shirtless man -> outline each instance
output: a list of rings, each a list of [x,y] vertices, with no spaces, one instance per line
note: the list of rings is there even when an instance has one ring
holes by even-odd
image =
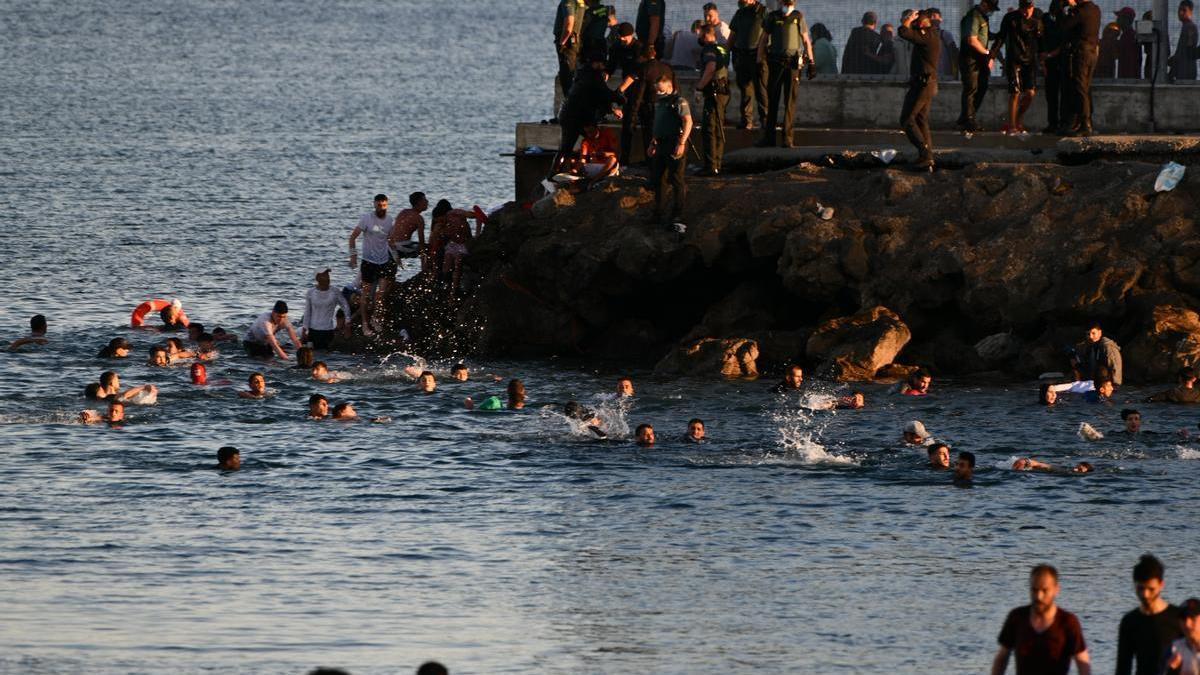
[[[640,424],[635,431],[635,441],[638,446],[643,447],[654,447],[656,440],[655,433],[653,427],[648,424]]]
[[[312,379],[322,383],[329,384],[338,383],[338,378],[330,374],[326,363],[322,361],[316,361],[311,368],[311,375]]]
[[[31,344],[44,345],[48,343],[46,336],[47,330],[47,322],[44,315],[39,314],[34,316],[30,319],[30,335],[26,337],[15,340],[9,345],[8,350],[15,351],[26,345]]]
[[[685,441],[696,443],[702,443],[706,438],[706,431],[704,422],[701,419],[697,418],[689,421],[687,431],[685,435]]]
[[[154,384],[148,384],[131,388],[122,393],[118,374],[114,371],[106,371],[99,376],[99,388],[96,393],[95,399],[103,400],[115,396],[122,402],[128,402],[138,399],[144,400],[156,398],[158,391]]]
[[[248,385],[249,389],[238,393],[239,398],[253,399],[261,399],[267,396],[267,392],[264,375],[258,372],[254,372],[248,378]]]
[[[468,253],[467,243],[481,234],[482,222],[474,212],[453,208],[449,201],[442,199],[433,209],[430,239],[431,245],[432,266],[438,279],[444,276],[447,269],[451,274],[452,285],[450,289],[451,295],[458,289],[462,270],[462,262]],[[466,221],[473,218],[476,223],[474,233]],[[439,253],[443,255],[440,266],[436,258]]]
[[[308,418],[315,420],[322,420],[326,418],[329,412],[328,399],[320,394],[312,394],[309,399],[308,404]]]
[[[411,257],[413,252],[411,240],[414,232],[417,236],[415,253],[421,258],[421,272],[428,272],[430,268],[430,262],[427,253],[425,234],[425,222],[422,213],[428,209],[428,202],[423,192],[413,192],[409,198],[411,207],[400,211],[395,218],[394,224],[388,239],[389,247],[393,249],[400,258]]]
[[[418,377],[416,383],[419,391],[426,394],[431,394],[435,392],[437,386],[436,379],[433,373],[429,371],[423,371]]]

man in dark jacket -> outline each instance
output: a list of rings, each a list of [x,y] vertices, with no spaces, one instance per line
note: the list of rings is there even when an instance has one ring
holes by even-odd
[[[844,52],[841,73],[846,74],[878,74],[883,72],[880,66],[879,53],[882,42],[881,36],[876,32],[877,18],[875,12],[866,12],[862,17],[861,26],[853,29],[850,34]]]
[[[913,45],[910,68],[911,78],[901,114],[901,125],[907,137],[918,151],[917,169],[930,170],[934,167],[932,140],[929,124],[930,109],[938,88],[937,72],[942,43],[939,33],[933,29],[928,11],[921,11],[906,16],[899,27],[899,36]]]

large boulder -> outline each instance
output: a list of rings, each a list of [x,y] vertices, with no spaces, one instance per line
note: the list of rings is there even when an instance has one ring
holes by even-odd
[[[758,374],[757,361],[759,354],[757,342],[745,338],[725,339],[704,338],[680,346],[671,352],[659,362],[655,369],[655,374],[672,375],[699,375],[704,376],[718,373],[726,378],[756,378]]]
[[[1173,305],[1161,305],[1154,307],[1149,325],[1122,349],[1125,378],[1130,381],[1151,382],[1173,382],[1177,369],[1200,364],[1200,316],[1196,311]]]
[[[871,380],[882,367],[891,363],[911,338],[911,332],[897,314],[882,306],[877,306],[850,316],[830,320],[821,325],[808,340],[807,353],[809,359],[820,363],[816,373],[823,375],[829,375],[840,382]]]

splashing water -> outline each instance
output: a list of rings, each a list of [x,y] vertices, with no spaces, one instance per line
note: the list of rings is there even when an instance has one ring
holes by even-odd
[[[799,461],[804,464],[821,464],[858,465],[858,461],[851,457],[831,453],[817,440],[831,421],[831,416],[824,416],[820,422],[816,422],[805,405],[824,394],[808,394],[798,408],[785,407],[777,412],[769,413],[768,417],[776,424],[779,437],[779,445],[783,451],[782,457],[776,457],[768,453],[766,460],[781,459],[788,461]]]
[[[1084,440],[1095,441],[1103,439],[1104,435],[1089,424],[1084,422],[1079,425],[1078,436]]]

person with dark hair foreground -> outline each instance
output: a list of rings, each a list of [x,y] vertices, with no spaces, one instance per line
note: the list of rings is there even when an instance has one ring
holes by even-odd
[[[656,441],[654,429],[651,424],[640,424],[635,431],[635,441],[638,446],[645,447],[653,447]]]
[[[1183,603],[1180,609],[1180,626],[1183,632],[1183,636],[1173,642],[1166,658],[1166,667],[1163,672],[1173,675],[1200,675],[1200,599],[1190,598]]]
[[[1119,625],[1116,675],[1156,675],[1160,672],[1161,660],[1173,641],[1181,636],[1180,617],[1180,608],[1170,604],[1162,597],[1165,570],[1162,562],[1153,555],[1144,554],[1132,569],[1133,586],[1140,605],[1123,616]]]
[[[236,447],[226,446],[219,448],[217,455],[217,468],[224,471],[235,471],[240,469],[241,463],[240,452]]]
[[[1052,566],[1043,564],[1033,567],[1029,579],[1031,604],[1016,608],[1009,613],[999,635],[999,647],[991,669],[992,675],[1002,675],[1006,670],[1010,655],[1015,656],[1017,675],[1032,673],[1051,675],[1066,675],[1074,659],[1079,675],[1091,675],[1090,658],[1078,618],[1073,614],[1056,606],[1056,599],[1060,591],[1058,571]]]
[[[927,447],[927,454],[929,462],[929,467],[936,470],[946,470],[950,469],[950,448],[944,443],[938,442]]]
[[[961,487],[970,486],[973,481],[973,474],[976,463],[976,456],[971,452],[967,451],[963,451],[959,453],[954,466],[954,475],[953,480],[955,484]]]

